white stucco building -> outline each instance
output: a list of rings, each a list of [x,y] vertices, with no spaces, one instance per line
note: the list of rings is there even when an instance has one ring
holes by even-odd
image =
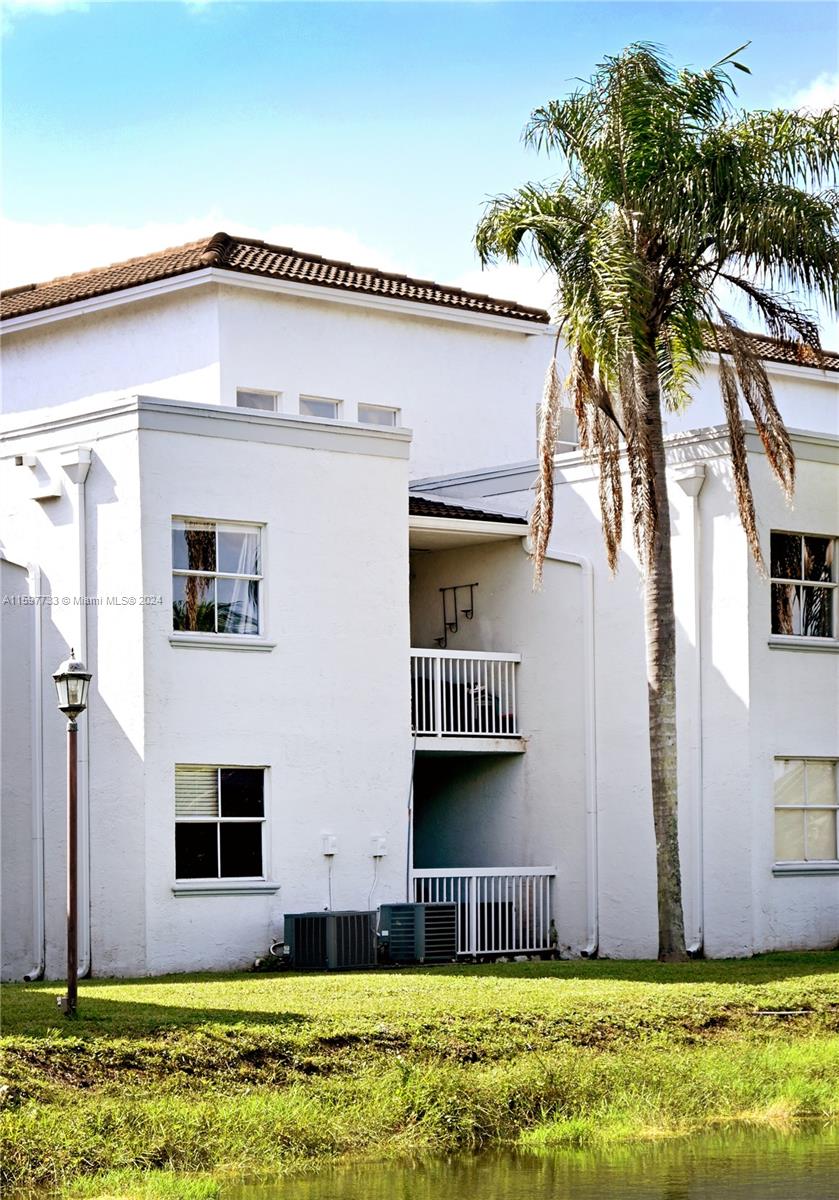
[[[654,851],[649,787],[642,610],[637,562],[628,543],[614,580],[601,553],[596,480],[573,446],[557,458],[556,528],[542,592],[532,593],[524,523],[531,496],[537,401],[555,333],[539,310],[225,236],[3,295],[2,428],[0,435],[0,766],[2,789],[3,976],[59,976],[64,968],[64,729],[49,676],[72,646],[93,672],[90,707],[81,720],[81,964],[98,976],[244,966],[282,935],[284,912],[367,908],[408,897],[460,900],[462,950],[476,953],[557,946],[564,952],[646,957],[656,954]],[[839,439],[836,355],[818,368],[765,341],[766,362],[799,459],[795,508],[786,508],[750,435],[751,463],[761,534],[776,584],[755,573],[736,514],[712,359],[693,406],[669,427],[678,630],[681,827],[688,940],[711,956],[835,944],[839,938],[839,852],[837,848]]]

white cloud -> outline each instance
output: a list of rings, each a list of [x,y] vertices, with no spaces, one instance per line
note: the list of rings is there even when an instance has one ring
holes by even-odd
[[[17,18],[33,13],[38,14],[53,15],[66,12],[87,12],[90,6],[87,0],[0,0],[0,35],[10,35],[13,31]]]
[[[801,108],[814,113],[820,112],[831,106],[839,104],[839,72],[823,72],[812,80],[807,86],[795,92],[785,107],[796,109]]]
[[[205,215],[179,222],[151,222],[134,227],[103,223],[75,226],[58,223],[39,224],[0,219],[0,284],[4,288],[48,280],[58,276],[103,265],[210,236],[220,230],[363,265],[404,273],[406,268],[383,251],[366,243],[353,231],[325,226],[280,225],[258,228],[238,222],[214,209]]]
[[[79,10],[84,11],[89,8],[89,4],[84,0],[3,0],[3,6],[7,11],[18,12],[28,11],[46,13],[56,13],[67,10]]]

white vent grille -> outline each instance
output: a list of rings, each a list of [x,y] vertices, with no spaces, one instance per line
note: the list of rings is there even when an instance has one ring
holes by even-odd
[[[200,766],[176,765],[176,818],[201,817],[218,818],[218,769],[214,767]]]

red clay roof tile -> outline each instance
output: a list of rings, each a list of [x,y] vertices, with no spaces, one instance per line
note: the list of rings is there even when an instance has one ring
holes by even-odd
[[[543,324],[550,322],[547,311],[441,284],[330,259],[254,240],[217,233],[211,238],[160,251],[123,262],[4,292],[0,296],[0,318],[9,319],[92,298],[211,267],[245,274],[400,299]]]

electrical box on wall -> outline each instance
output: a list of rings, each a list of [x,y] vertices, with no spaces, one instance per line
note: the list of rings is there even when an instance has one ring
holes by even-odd
[[[374,858],[385,857],[387,850],[385,836],[376,835],[371,838],[371,851]]]
[[[322,855],[331,857],[335,855],[337,850],[337,836],[326,834],[322,838]]]

